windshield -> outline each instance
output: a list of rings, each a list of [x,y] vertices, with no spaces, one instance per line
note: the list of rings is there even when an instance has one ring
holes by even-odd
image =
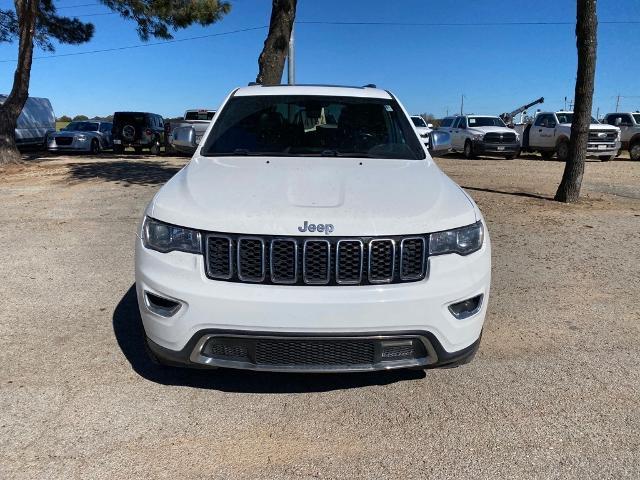
[[[187,120],[211,120],[215,114],[215,112],[213,111],[188,111],[190,112],[186,112],[184,119]]]
[[[636,124],[640,124],[640,113],[635,113],[637,114],[633,114],[634,119]]]
[[[503,121],[498,117],[475,117],[471,116],[473,117],[468,117],[468,125],[470,128],[479,127],[506,127]]]
[[[395,100],[364,98],[298,95],[263,95],[233,97],[220,113],[201,153],[206,156],[251,155],[290,156],[348,156],[378,158],[425,159],[424,151],[406,116]]]
[[[556,113],[557,118],[559,123],[564,124],[562,123],[570,124],[572,123],[574,115],[573,113]],[[591,123],[596,124],[601,123],[594,118],[594,117],[591,117]]]
[[[70,131],[82,131],[87,132],[98,131],[99,124],[94,122],[71,122],[63,129]]]
[[[416,127],[427,127],[427,126],[423,118],[418,116],[412,116],[411,119]]]

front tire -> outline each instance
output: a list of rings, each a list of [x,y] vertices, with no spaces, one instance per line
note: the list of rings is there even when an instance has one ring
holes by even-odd
[[[554,152],[552,151],[541,151],[540,154],[543,160],[547,161],[552,159]]]
[[[470,140],[466,140],[465,145],[464,143],[464,148],[463,152],[466,159],[473,159],[474,157],[473,146]]]
[[[630,159],[635,161],[639,161],[640,159],[640,141],[637,141],[631,145],[629,149]]]
[[[161,147],[159,141],[156,140],[154,144],[150,147],[150,153],[153,155],[160,155],[161,151]]]
[[[567,140],[563,140],[561,141],[560,141],[556,148],[556,153],[558,160],[562,162],[566,162],[568,158],[569,154],[569,143]]]
[[[93,155],[97,155],[101,153],[101,149],[99,141],[97,139],[93,139],[91,143],[90,152]]]

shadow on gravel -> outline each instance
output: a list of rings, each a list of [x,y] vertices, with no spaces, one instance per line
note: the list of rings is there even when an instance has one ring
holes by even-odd
[[[228,369],[204,370],[159,366],[154,364],[147,355],[144,348],[145,336],[137,304],[135,284],[126,293],[113,312],[113,325],[114,333],[120,348],[135,372],[147,380],[164,385],[184,386],[205,389],[213,389],[228,392],[261,393],[288,393],[321,392],[362,387],[373,385],[385,385],[400,381],[424,378],[425,373],[421,371],[400,370],[396,371],[346,374],[301,374],[254,372]]]
[[[69,176],[76,180],[84,180],[99,179],[112,182],[121,182],[139,185],[157,185],[166,183],[169,179],[179,171],[182,167],[167,164],[166,162],[137,160],[136,162],[128,161],[94,162],[88,163],[75,163],[69,165]]]
[[[546,200],[554,200],[550,197],[546,197],[541,195],[531,193],[523,192],[514,192],[504,191],[486,188],[473,187],[465,186],[461,185],[462,188],[466,190],[482,192],[502,194],[507,195],[537,199]]]

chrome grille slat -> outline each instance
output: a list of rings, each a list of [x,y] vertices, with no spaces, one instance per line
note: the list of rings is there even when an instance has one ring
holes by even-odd
[[[389,283],[393,280],[395,269],[395,241],[392,239],[374,239],[369,242],[368,271],[368,278],[370,283]]]
[[[426,257],[426,242],[424,237],[407,237],[402,239],[400,249],[400,280],[417,280],[423,278],[425,274],[426,268],[425,255]]]
[[[207,254],[206,267],[208,276],[216,279],[227,280],[231,279],[233,275],[233,241],[231,237],[219,235],[208,235],[206,238],[206,256]]]
[[[299,286],[336,286],[384,284],[420,281],[428,276],[428,235],[414,235],[383,237],[308,237],[302,236],[288,237],[202,232],[205,240],[205,273],[210,279],[224,281]]]
[[[250,282],[262,282],[265,278],[265,243],[263,239],[259,237],[253,237],[243,236],[238,239],[237,246],[237,263],[238,277],[241,281]]]
[[[297,240],[290,238],[278,238],[272,240],[270,246],[270,266],[271,280],[273,283],[286,284],[295,284],[298,279],[298,249]]]
[[[303,252],[303,277],[304,283],[311,285],[322,285],[330,283],[331,269],[331,243],[327,240],[308,239],[304,241]]]
[[[338,241],[336,245],[336,283],[344,285],[354,285],[362,282],[362,274],[364,258],[364,246],[361,240],[342,239]]]

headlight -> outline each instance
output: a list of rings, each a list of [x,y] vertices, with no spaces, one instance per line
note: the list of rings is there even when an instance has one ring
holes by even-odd
[[[467,255],[476,251],[482,247],[484,235],[483,223],[479,221],[474,224],[459,228],[430,234],[429,247],[429,251],[430,255],[438,255],[452,253],[457,253],[461,255]]]
[[[482,141],[484,137],[484,134],[483,134],[472,135],[472,139],[476,141]]]
[[[75,138],[79,141],[86,141],[87,139],[86,135],[77,135]]]
[[[200,232],[185,228],[164,223],[148,217],[144,221],[142,234],[144,246],[150,249],[165,253],[176,250],[191,253],[202,254],[201,236]]]
[[[616,140],[619,141],[621,140],[621,133],[620,129],[617,133]]]

